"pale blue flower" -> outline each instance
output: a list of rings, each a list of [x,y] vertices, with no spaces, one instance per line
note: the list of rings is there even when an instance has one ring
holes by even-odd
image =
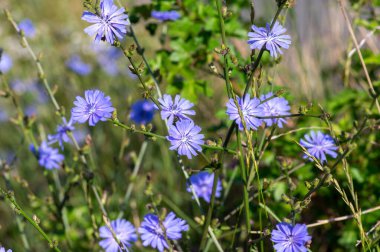
[[[147,214],[144,218],[138,231],[140,235],[143,242],[144,247],[150,246],[159,250],[157,251],[163,252],[165,248],[168,250],[169,246],[165,238],[165,235],[168,240],[177,240],[182,238],[182,232],[187,231],[189,227],[186,222],[186,221],[176,217],[174,213],[170,212],[162,223],[163,229],[161,226],[160,221],[157,215],[151,214]]]
[[[190,120],[181,120],[183,121],[178,121],[175,125],[171,125],[168,130],[169,136],[167,136],[167,140],[169,140],[171,144],[170,150],[177,150],[179,155],[186,155],[190,160],[193,156],[197,156],[197,152],[202,152],[202,147],[200,146],[204,144],[204,134],[199,134],[202,129],[198,126],[194,125],[194,122]]]
[[[310,134],[306,134],[303,139],[300,140],[300,144],[305,148],[306,148],[309,153],[321,162],[323,163],[327,162],[326,154],[327,155],[328,155],[332,157],[332,158],[336,158],[338,154],[337,153],[336,151],[338,148],[335,143],[333,139],[330,135],[319,132],[311,131]],[[311,160],[307,155],[304,155],[304,158],[308,158]]]
[[[58,142],[62,150],[63,148],[63,142],[69,142],[70,139],[67,133],[70,132],[74,131],[75,129],[73,125],[73,121],[71,118],[69,122],[67,122],[65,118],[64,120],[65,121],[61,124],[57,126],[56,134],[52,135],[48,135],[48,137],[49,143],[53,143]]]
[[[100,4],[100,11],[99,15],[97,15],[88,11],[85,11],[82,16],[82,19],[88,22],[93,24],[84,30],[87,34],[91,36],[95,35],[95,41],[106,41],[112,45],[117,37],[121,41],[126,35],[127,31],[126,27],[130,24],[129,20],[124,8],[118,8],[115,4],[114,6],[113,0],[102,0]]]
[[[69,69],[78,74],[84,76],[90,74],[92,70],[92,66],[91,65],[84,62],[79,55],[73,55],[66,61],[66,65]]]
[[[307,250],[305,244],[310,241],[312,237],[308,234],[307,230],[307,226],[304,224],[296,224],[294,227],[290,224],[282,222],[276,225],[276,229],[272,230],[271,239],[274,244],[274,249],[279,252],[306,252]]]
[[[36,31],[35,27],[34,27],[33,23],[30,19],[26,18],[26,19],[21,20],[19,24],[19,28],[24,32],[25,37],[31,38],[35,37]]]
[[[191,175],[187,189],[188,192],[191,192],[190,184],[193,188],[196,194],[199,198],[203,198],[208,204],[211,200],[212,191],[214,178],[214,173],[210,173],[206,171],[204,171]],[[221,180],[218,178],[215,197],[217,198],[221,196],[222,187]]]
[[[63,155],[59,153],[58,149],[51,148],[44,140],[38,148],[38,150],[35,149],[33,145],[30,146],[30,150],[34,153],[38,160],[40,166],[44,167],[49,170],[55,169],[59,169],[60,165],[63,161],[64,160],[64,156]]]
[[[279,54],[283,54],[281,48],[288,49],[291,42],[291,38],[289,35],[285,35],[286,30],[277,20],[272,29],[270,29],[270,24],[267,24],[266,27],[257,27],[253,24],[252,27],[253,32],[248,33],[249,40],[247,41],[251,49],[260,49],[264,46],[270,53],[271,57],[277,58]]]
[[[250,95],[246,94],[243,99],[237,96],[237,101],[239,106],[241,110],[242,115],[246,124],[247,130],[253,129],[255,130],[262,124],[262,120],[257,118],[258,117],[263,116],[263,112],[260,106],[260,100],[256,98],[250,99]],[[243,122],[241,119],[238,108],[235,103],[234,99],[232,98],[226,103],[227,108],[226,112],[230,119],[236,121],[240,131],[244,129]]]
[[[0,51],[0,70],[2,73],[6,73],[11,69],[13,65],[13,61],[11,57],[6,53],[1,51],[1,48]]]
[[[174,10],[170,11],[158,11],[154,10],[151,12],[151,16],[156,19],[162,21],[170,21],[168,20],[174,21],[180,18],[181,16],[178,12]]]
[[[126,248],[131,247],[133,243],[137,241],[137,236],[135,228],[130,222],[124,219],[118,219],[110,222],[111,226],[116,235],[118,239]],[[121,252],[119,245],[115,240],[111,232],[107,226],[102,226],[99,230],[99,235],[102,240],[98,244],[107,252]]]
[[[98,90],[85,90],[85,98],[78,96],[76,97],[76,101],[73,102],[75,106],[72,110],[72,119],[74,122],[83,123],[89,121],[89,126],[94,126],[100,121],[105,121],[111,117],[112,113],[115,109],[112,107],[111,98],[105,95],[102,91]]]
[[[171,96],[167,94],[164,94],[163,97],[158,99],[159,104],[160,102],[161,110],[161,117],[163,120],[167,119],[169,125],[172,125],[175,119],[181,120],[186,119],[190,120],[189,115],[195,115],[195,111],[190,109],[194,106],[194,104],[178,95],[176,95],[174,101],[173,100]]]
[[[289,115],[290,113],[290,107],[287,100],[285,98],[281,97],[272,97],[274,96],[272,92],[260,96],[260,101],[263,102],[260,106],[262,108],[263,116],[266,117],[271,117]],[[282,128],[284,122],[286,125],[286,118],[275,118],[271,119],[267,118],[269,119],[263,119],[263,120],[268,127],[272,126],[273,124],[277,124],[279,128]]]

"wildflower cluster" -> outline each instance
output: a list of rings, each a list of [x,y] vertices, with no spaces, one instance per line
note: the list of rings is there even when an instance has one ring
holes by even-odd
[[[176,217],[174,213],[170,212],[162,222],[156,214],[147,214],[138,229],[144,247],[151,246],[152,248],[156,248],[161,252],[170,248],[168,243],[172,240],[176,240],[181,239],[183,231],[188,231],[189,227],[185,221]],[[132,243],[136,242],[138,238],[135,227],[130,222],[123,219],[118,219],[111,222],[111,226],[117,238],[124,247],[131,247]],[[114,237],[110,229],[106,226],[102,226],[99,230],[101,240],[98,244],[107,252],[116,252],[120,251],[120,246]]]
[[[194,105],[194,104],[178,95],[175,96],[174,101],[170,95],[165,94],[163,97],[158,100],[160,104],[161,108],[161,118],[167,121],[169,129],[168,131],[169,135],[167,138],[171,144],[170,150],[177,150],[179,155],[186,155],[189,159],[197,155],[197,151],[199,152],[203,151],[201,145],[204,144],[204,135],[200,134],[201,128],[193,123],[195,122],[190,119],[189,115],[195,115],[195,111],[191,109]]]
[[[187,192],[192,192],[197,201],[202,217],[194,216],[189,217],[178,208],[172,207],[175,212],[184,219],[178,218],[174,212],[160,215],[152,196],[152,206],[148,205],[151,212],[139,220],[138,214],[134,213],[133,225],[129,220],[119,218],[109,222],[104,205],[106,194],[99,197],[97,187],[76,174],[59,174],[56,187],[57,196],[54,200],[58,210],[56,216],[66,225],[67,212],[63,205],[70,195],[71,185],[63,188],[60,184],[60,175],[75,185],[79,177],[92,215],[92,196],[87,195],[91,188],[103,214],[106,225],[101,226],[98,230],[99,246],[107,252],[129,251],[136,241],[139,246],[154,248],[160,252],[174,249],[174,245],[190,229],[188,224],[204,226],[201,243],[208,242],[220,250],[218,240],[223,237],[220,232],[229,227],[212,221],[214,199],[221,197],[223,188],[220,171],[228,175],[225,155],[233,153],[229,167],[241,166],[225,184],[224,201],[229,196],[227,191],[234,191],[238,180],[244,191],[244,200],[237,219],[246,214],[246,235],[251,242],[253,221],[249,216],[253,202],[249,197],[257,195],[260,205],[264,197],[261,180],[258,173],[263,163],[261,157],[271,141],[272,133],[288,124],[288,118],[304,114],[291,114],[291,107],[287,99],[274,92],[262,93],[260,88],[251,93],[247,84],[247,90],[239,97],[232,91],[232,98],[228,99],[225,112],[232,124],[222,147],[219,143],[205,145],[205,137],[200,126],[193,120],[196,115],[195,104],[177,94],[174,97],[166,93],[156,99],[153,95],[146,99],[137,100],[131,105],[128,120],[142,127],[124,125],[118,120],[116,110],[110,96],[96,88],[85,90],[83,95],[75,97],[69,120],[65,120],[63,107],[56,105],[51,89],[47,88],[62,122],[58,124],[53,134],[41,134],[42,141],[29,135],[29,128],[23,129],[30,144],[30,150],[37,159],[39,166],[52,170],[66,167],[71,171],[71,164],[62,153],[66,144],[71,140],[75,143],[76,124],[83,124],[94,127],[100,122],[110,121],[115,125],[153,139],[164,139],[170,143],[170,147],[165,147],[190,160],[201,153],[206,161],[197,167],[187,169],[183,166],[183,172],[187,180],[186,188]],[[99,67],[110,76],[114,76],[123,71],[116,62],[122,54],[121,43],[129,31],[130,21],[126,10],[117,6],[113,0],[100,0],[95,7],[83,12],[82,19],[92,24],[83,30],[97,42],[104,41],[107,47],[97,44],[92,49]],[[246,46],[253,50],[261,50],[257,56],[252,50],[253,67],[247,67],[253,77],[263,52],[277,62],[284,49],[289,49],[292,41],[285,28],[277,21],[277,14],[272,23],[262,27],[252,25]],[[293,224],[279,221],[270,232],[259,232],[270,236],[274,250],[283,252],[308,251],[312,238],[305,224],[295,223],[293,215]],[[338,158],[338,140],[320,131],[310,131],[299,140],[304,152],[303,158],[308,161],[326,164],[329,158]],[[93,72],[93,65],[86,63],[79,54],[72,54],[65,63],[67,68],[78,75],[85,76]],[[145,18],[151,17],[163,23],[163,42],[168,31],[167,22],[181,19],[181,14],[177,11],[151,11],[151,5]],[[33,38],[37,33],[31,19],[25,19],[18,23],[17,32],[23,37]],[[154,127],[143,127],[153,121],[156,110],[167,127],[167,136],[156,134]],[[139,69],[147,69],[152,76],[153,81],[157,84],[154,74],[143,53],[143,49],[139,48],[138,53],[131,57],[124,51],[133,68],[136,68],[131,58],[139,57],[142,62]],[[6,73],[13,67],[13,61],[9,55],[0,51],[0,72]],[[11,82],[10,87],[18,96],[34,88],[16,79]],[[220,74],[228,86],[233,82],[227,78],[230,58],[226,57],[233,50],[226,50],[225,59],[225,75]],[[227,9],[218,5],[220,21],[229,16]],[[138,156],[133,176],[137,175],[145,150]],[[227,146],[234,128],[239,142]],[[20,125],[24,128],[24,122],[28,122],[28,116],[24,116],[24,111],[20,108]],[[142,73],[139,79],[147,94],[151,94],[144,84],[145,77]],[[83,154],[83,163],[89,166],[98,161],[96,158],[90,162],[86,161],[87,156]],[[201,152],[204,147],[214,152],[212,158]],[[9,119],[9,115],[0,110],[0,121]],[[134,181],[130,180],[126,195],[132,191]],[[98,228],[97,217],[91,216],[94,227]],[[130,31],[136,45],[140,47],[133,31]],[[204,205],[210,205],[209,212],[204,214]],[[123,161],[124,145],[120,152],[119,158]],[[84,165],[77,161],[75,155],[73,165]],[[13,252],[4,248],[0,246],[0,252]],[[29,112],[26,108],[25,113],[37,113],[33,107]],[[287,172],[286,177],[289,184],[293,183]],[[95,175],[101,169],[90,169]],[[45,80],[44,74],[38,72],[41,79]],[[76,152],[82,152],[81,148],[76,145]],[[224,24],[219,26],[225,34]],[[165,47],[164,52],[170,54],[170,50]],[[42,103],[48,98],[40,96]],[[224,127],[226,122],[222,121],[219,127]],[[155,29],[157,25],[156,20],[151,28]],[[217,172],[207,172],[214,167]],[[292,204],[292,214],[297,208]],[[258,226],[263,227],[260,213],[260,222]],[[46,238],[46,233],[37,229]],[[110,189],[118,188],[111,184]],[[256,177],[258,185],[253,184]],[[197,198],[203,199],[201,205]],[[189,17],[182,17],[181,22]],[[244,142],[245,136],[250,141]],[[223,33],[223,44],[226,37]],[[166,205],[171,206],[169,199]],[[40,70],[40,62],[36,60]],[[13,99],[17,107],[17,99]],[[200,252],[204,249],[201,244]],[[213,232],[215,227],[218,232]],[[150,188],[144,192],[150,192]]]
[[[246,124],[247,130],[251,129],[255,130],[259,127],[264,123],[269,127],[273,125],[276,125],[281,128],[283,127],[283,123],[287,123],[285,118],[275,118],[278,116],[283,116],[285,117],[290,114],[290,107],[287,100],[281,97],[275,97],[271,91],[270,93],[260,96],[260,99],[256,98],[251,99],[249,94],[245,95],[244,98],[237,97],[237,102],[243,116],[243,118]],[[239,114],[239,110],[233,98],[231,98],[226,105],[228,110],[226,112],[230,119],[235,121],[239,128],[239,130],[244,130],[243,121]],[[261,118],[269,118],[267,119],[259,119]]]

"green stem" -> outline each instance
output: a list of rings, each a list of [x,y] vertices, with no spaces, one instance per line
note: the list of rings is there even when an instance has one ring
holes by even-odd
[[[252,70],[244,91],[244,96],[248,93],[249,89],[250,89],[254,74],[261,60],[261,59],[266,47],[266,44],[264,44],[259,53],[257,57],[252,66]],[[271,24],[270,29],[272,29],[280,14],[283,8],[285,3],[279,6],[273,19]]]
[[[17,213],[21,214],[35,229],[39,232],[48,243],[50,247],[54,249],[57,252],[61,252],[61,251],[57,246],[56,242],[49,238],[49,237],[33,219],[28,216],[16,201],[12,193],[7,192],[2,188],[0,188],[0,193],[3,194],[4,197],[8,199],[8,200],[13,206],[16,212]]]
[[[144,141],[140,149],[138,157],[135,164],[134,169],[130,177],[130,182],[126,191],[123,201],[124,204],[128,204],[126,203],[128,202],[134,186],[136,178],[141,166],[143,158],[145,154],[147,149],[148,143],[147,141]],[[123,210],[125,210],[126,209],[121,209],[121,211],[119,213],[118,218],[121,218],[123,215]]]
[[[122,123],[116,119],[110,119],[108,120],[114,124],[114,125],[130,131],[133,132],[145,135],[146,136],[164,140],[166,140],[166,137],[161,135],[156,134],[151,132],[140,130],[134,128],[126,125]],[[201,147],[206,149],[225,152],[232,154],[236,154],[236,151],[224,147],[218,146],[204,145],[204,143]]]
[[[144,50],[141,46],[136,36],[132,26],[130,26],[130,29],[132,37],[137,47],[137,51],[138,53],[142,58],[148,70],[148,72],[151,76],[155,85],[156,90],[159,98],[162,97],[162,94],[160,90],[158,82],[155,77],[151,68],[144,54]]]
[[[247,182],[247,171],[243,157],[243,152],[241,144],[238,144],[239,152],[238,154],[239,158],[241,174],[244,183],[243,192],[243,197],[244,195],[243,201],[245,212],[247,230],[248,236],[251,229],[250,218],[249,199],[248,193]],[[236,128],[237,143],[241,143],[241,140],[240,133],[237,127]]]

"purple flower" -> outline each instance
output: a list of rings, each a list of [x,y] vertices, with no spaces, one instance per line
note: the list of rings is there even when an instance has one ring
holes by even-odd
[[[8,113],[6,113],[8,112],[4,110],[0,110],[0,122],[4,122],[8,121],[9,117]]]
[[[2,73],[6,73],[12,68],[13,64],[12,58],[6,53],[5,53],[0,50],[0,70]]]
[[[122,244],[126,247],[130,247],[132,242],[137,242],[137,236],[135,228],[130,222],[123,219],[118,219],[111,222],[111,226],[117,237]],[[116,252],[123,251],[119,247],[118,243],[115,240],[111,232],[107,226],[102,226],[99,230],[100,235],[99,235],[102,240],[98,244],[107,252]]]
[[[0,247],[0,252],[12,252],[12,250],[10,249],[6,250],[4,247]]]
[[[273,97],[273,93],[269,92],[268,94],[260,96],[260,100],[262,103],[265,99],[266,101],[260,105],[263,111],[263,116],[267,117],[274,116],[280,116],[289,115],[290,107],[287,100],[285,98],[279,97]],[[284,122],[286,125],[286,119],[284,118],[275,118],[271,119],[263,119],[267,126],[272,126],[273,124],[277,124],[279,128],[282,128]]]
[[[58,152],[58,149],[51,148],[44,140],[39,147],[37,151],[32,144],[30,147],[31,150],[37,158],[40,166],[42,166],[49,170],[55,169],[59,169],[61,164],[64,159],[64,156]]]
[[[33,98],[37,98],[38,102],[41,103],[45,103],[48,101],[48,97],[45,91],[43,90],[42,85],[35,80],[25,80],[15,79],[10,82],[10,85],[13,91],[19,95],[22,95],[26,93],[29,93],[33,95]]]
[[[169,135],[167,138],[171,144],[170,150],[177,150],[179,155],[186,155],[190,159],[197,155],[197,151],[199,152],[203,151],[201,145],[204,144],[203,137],[204,139],[204,135],[199,133],[202,129],[198,126],[194,125],[194,122],[190,120],[183,120],[178,122],[174,125],[170,126],[168,131]]]
[[[36,116],[38,111],[37,107],[34,105],[31,105],[27,106],[24,110],[25,115],[27,115],[29,117]]]
[[[186,221],[176,217],[174,213],[170,212],[166,217],[164,221],[160,225],[160,221],[157,215],[151,214],[147,214],[144,218],[138,231],[140,233],[143,244],[144,247],[149,246],[156,248],[161,252],[163,252],[165,248],[170,248],[165,238],[165,235],[168,240],[179,240],[182,236],[182,232],[188,230],[189,228]],[[160,226],[162,225],[164,229]]]
[[[195,192],[199,198],[203,198],[207,203],[209,203],[211,199],[212,190],[214,177],[214,173],[204,172],[200,172],[196,174],[195,174],[190,177],[190,183],[193,187]],[[215,197],[220,197],[221,193],[222,187],[220,179],[218,179]],[[191,193],[191,189],[189,184],[187,190],[187,191]]]
[[[70,140],[68,135],[67,134],[68,131],[74,131],[75,129],[73,125],[72,127],[73,121],[71,118],[68,124],[65,118],[63,124],[57,126],[57,129],[56,134],[52,135],[48,135],[48,137],[49,143],[53,143],[58,142],[62,150],[63,148],[63,142],[67,142]]]
[[[95,126],[99,121],[105,121],[112,116],[112,112],[115,110],[112,106],[111,99],[109,96],[105,96],[105,94],[99,90],[85,90],[85,98],[78,96],[76,97],[76,101],[73,102],[75,106],[72,110],[72,121],[80,123],[84,123],[88,120],[90,126]]]
[[[311,240],[312,237],[308,235],[307,226],[303,224],[297,224],[294,226],[284,222],[276,225],[276,229],[272,230],[271,236],[271,240],[275,243],[274,248],[276,251],[285,252],[305,252],[308,250],[305,246],[306,243]]]
[[[256,98],[250,99],[250,95],[247,93],[243,99],[237,96],[237,100],[246,124],[247,130],[254,129],[256,130],[262,123],[262,120],[258,119],[257,116],[262,116],[263,112],[260,104],[260,100]],[[239,131],[244,129],[242,121],[240,117],[239,112],[234,100],[232,98],[226,104],[227,108],[226,112],[230,119],[231,120],[235,120],[239,127]]]
[[[100,16],[97,15],[88,11],[84,11],[81,19],[93,24],[84,30],[88,35],[92,36],[96,34],[95,41],[99,42],[101,40],[113,44],[116,38],[123,39],[127,33],[126,26],[131,24],[128,19],[128,15],[124,13],[126,9],[120,8],[113,4],[113,0],[102,0],[100,4]]]
[[[265,28],[263,27],[256,27],[254,24],[252,27],[253,32],[248,33],[249,40],[247,41],[251,49],[261,49],[264,45],[268,51],[269,50],[271,56],[277,59],[278,53],[282,54],[281,48],[288,49],[291,42],[291,36],[283,34],[287,31],[277,20],[271,31],[270,24],[267,24]]]
[[[31,20],[26,18],[26,19],[21,20],[19,24],[19,28],[24,32],[25,36],[31,38],[35,37],[35,35],[36,31],[34,26]]]
[[[130,119],[134,122],[138,124],[145,124],[150,123],[153,119],[156,108],[154,103],[148,100],[143,99],[136,102],[132,105],[130,115]]]
[[[93,51],[96,53],[97,61],[102,69],[109,75],[112,76],[116,76],[120,71],[117,61],[122,55],[122,53],[119,49],[115,47],[111,47],[107,44],[101,43],[94,43],[92,46]]]
[[[326,155],[327,154],[333,158],[337,158],[337,153],[335,152],[338,148],[335,144],[335,143],[331,136],[327,134],[323,134],[323,133],[319,131],[317,132],[311,131],[309,135],[306,134],[303,139],[300,140],[300,144],[305,148],[306,148],[309,153],[321,162],[323,163],[327,162]],[[309,157],[306,155],[304,155],[304,159]],[[311,161],[312,159],[309,158]]]
[[[174,10],[170,11],[158,11],[154,10],[151,12],[151,16],[156,19],[162,21],[167,21],[169,20],[174,21],[180,18],[181,17],[179,13],[178,12]]]
[[[158,99],[159,104],[160,102],[161,108],[161,117],[164,121],[167,118],[169,126],[173,124],[175,118],[181,120],[186,119],[190,120],[190,118],[186,115],[195,115],[195,111],[194,110],[190,110],[194,105],[194,104],[178,95],[175,96],[174,103],[171,96],[167,94],[164,94],[163,97]]]
[[[73,55],[66,61],[66,65],[69,69],[78,74],[83,76],[87,75],[91,73],[92,69],[91,65],[86,63],[82,61],[81,57],[78,55]]]

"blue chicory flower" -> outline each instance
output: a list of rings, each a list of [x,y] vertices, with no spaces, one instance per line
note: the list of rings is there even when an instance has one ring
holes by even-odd
[[[151,12],[151,16],[156,19],[162,21],[170,21],[168,20],[174,21],[180,18],[181,17],[180,13],[174,10],[168,11],[158,11],[154,10]]]
[[[137,241],[137,236],[135,228],[130,222],[124,219],[118,219],[110,222],[111,226],[116,235],[119,240],[126,248],[132,246],[131,242],[132,243]],[[99,230],[99,235],[102,240],[98,244],[107,252],[117,252],[121,251],[117,242],[114,238],[111,232],[107,226],[102,226]]]
[[[323,163],[327,162],[326,155],[326,154],[332,157],[332,158],[336,158],[337,156],[336,150],[338,149],[333,139],[330,135],[319,132],[311,131],[309,135],[307,134],[303,137],[305,138],[300,140],[300,144],[305,148],[306,148],[309,153],[321,162]],[[313,160],[306,155],[304,155],[304,158],[308,158],[312,161]]]
[[[115,4],[114,6],[113,0],[102,0],[100,4],[100,16],[97,15],[88,11],[84,11],[81,19],[93,24],[84,30],[88,35],[92,36],[96,34],[95,41],[99,42],[101,40],[113,44],[116,38],[121,40],[125,37],[127,32],[126,28],[130,23],[127,15],[124,8],[118,8]]]
[[[290,109],[288,102],[285,98],[279,97],[272,97],[274,96],[272,92],[260,96],[260,101],[263,102],[260,106],[262,108],[263,116],[267,117],[274,116],[280,116],[289,115]],[[279,128],[282,128],[284,122],[286,125],[286,118],[275,118],[271,119],[263,119],[263,120],[268,127],[272,126],[273,124],[277,124]]]
[[[61,164],[64,159],[63,155],[59,153],[58,149],[51,148],[44,140],[38,148],[38,150],[32,145],[31,144],[30,149],[34,154],[37,158],[40,166],[44,167],[49,170],[55,169],[59,169]]]
[[[69,69],[78,74],[83,76],[87,75],[91,73],[92,69],[91,65],[84,62],[79,55],[73,55],[66,61],[66,65]]]
[[[191,192],[190,184],[191,184],[195,192],[199,198],[203,198],[208,204],[211,200],[212,188],[213,187],[214,173],[210,173],[206,171],[205,171],[195,174],[191,175],[187,189],[188,192]],[[221,196],[222,187],[220,179],[218,178],[215,197],[217,198]]]
[[[164,229],[160,226],[160,221],[157,215],[151,214],[147,214],[144,218],[138,231],[140,233],[143,244],[144,247],[150,246],[159,250],[157,251],[163,252],[165,248],[170,248],[164,236],[166,236],[168,240],[176,240],[181,239],[183,231],[188,231],[189,227],[186,222],[186,221],[176,217],[174,213],[170,212],[166,217],[164,221],[161,223]]]
[[[97,61],[102,70],[110,76],[115,76],[121,72],[119,67],[117,63],[118,59],[122,56],[122,52],[118,48],[107,45],[109,44],[101,43],[93,43],[91,47],[95,53]]]
[[[139,124],[146,124],[150,123],[153,119],[156,109],[155,104],[152,102],[148,100],[144,99],[137,101],[131,106],[130,118],[134,123]]]
[[[263,120],[256,118],[263,115],[262,109],[260,105],[260,100],[256,98],[250,99],[250,95],[246,94],[243,99],[237,96],[237,100],[246,124],[247,130],[254,129],[256,130],[262,123]],[[243,123],[239,114],[239,111],[237,107],[233,98],[232,98],[226,103],[227,108],[226,112],[230,119],[231,120],[236,120],[236,124],[237,124],[240,130],[244,130]]]
[[[63,142],[69,142],[70,139],[68,135],[67,136],[67,132],[71,131],[71,132],[75,130],[74,126],[73,125],[73,121],[71,118],[68,123],[65,118],[62,124],[58,125],[57,127],[56,134],[52,135],[48,135],[48,137],[49,143],[53,143],[58,142],[62,150],[63,148]]]
[[[0,70],[2,73],[6,73],[12,68],[13,64],[12,58],[6,53],[0,51]]]
[[[193,121],[189,120],[178,121],[175,125],[170,126],[168,132],[169,136],[167,136],[167,140],[169,140],[171,144],[170,150],[177,150],[179,155],[186,155],[190,160],[193,156],[197,156],[197,151],[199,152],[203,151],[201,145],[204,144],[204,135],[198,133],[202,130],[199,126],[195,125]]]
[[[283,34],[287,31],[277,20],[271,30],[270,28],[270,24],[267,24],[265,28],[263,27],[257,27],[253,24],[252,27],[253,32],[249,32],[248,35],[249,39],[247,41],[251,49],[260,49],[264,46],[270,53],[271,57],[277,58],[279,54],[283,54],[281,48],[288,49],[291,42],[291,36]]]
[[[8,121],[9,117],[8,113],[6,113],[8,112],[4,110],[0,110],[0,122],[4,122]]]
[[[312,237],[308,234],[307,230],[307,226],[303,224],[296,224],[294,227],[290,224],[282,222],[276,225],[276,229],[272,230],[271,236],[271,240],[275,243],[274,248],[276,251],[283,252],[292,252],[296,251],[301,252],[306,252],[307,250],[305,244],[310,241]]]
[[[178,95],[176,95],[174,101],[173,100],[171,96],[167,94],[164,94],[163,97],[158,99],[159,104],[160,102],[161,110],[161,117],[163,120],[167,119],[169,125],[172,125],[175,119],[181,120],[186,119],[190,120],[191,119],[187,116],[190,115],[195,115],[195,111],[194,110],[190,110],[194,105],[194,104]]]
[[[6,250],[4,247],[0,247],[0,252],[12,252],[12,250],[10,249]]]
[[[72,115],[72,121],[80,123],[84,123],[88,120],[90,126],[94,126],[100,121],[105,121],[111,117],[112,113],[115,109],[112,107],[111,98],[105,95],[102,91],[98,90],[85,90],[85,98],[78,96],[74,102],[75,107],[71,109]]]
[[[38,108],[34,105],[30,105],[26,107],[25,106],[24,113],[25,115],[29,117],[36,116],[38,111]]]
[[[21,20],[19,24],[19,28],[23,31],[25,36],[29,38],[31,38],[35,37],[36,31],[35,27],[34,27],[33,23],[30,19],[26,18],[26,19]]]

